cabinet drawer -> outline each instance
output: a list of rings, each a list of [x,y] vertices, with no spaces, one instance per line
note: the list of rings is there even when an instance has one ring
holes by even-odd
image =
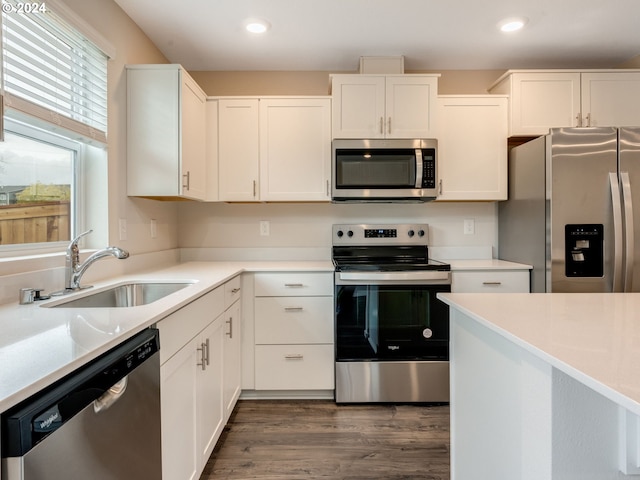
[[[160,353],[161,365],[170,358],[224,311],[224,288],[219,287],[194,301],[156,323],[160,333],[161,348]]]
[[[225,309],[232,305],[236,300],[240,298],[241,292],[241,279],[240,274],[224,284],[224,291]]]
[[[530,291],[529,280],[530,276],[528,271],[499,271],[483,270],[485,271],[461,272],[452,272],[452,292],[459,293],[527,293]]]
[[[334,388],[334,345],[256,345],[256,361],[255,384],[256,390],[325,390]]]
[[[333,323],[333,297],[260,297],[255,299],[255,344],[328,344],[334,342]]]
[[[287,273],[260,273],[255,275],[255,296],[320,296],[325,295],[329,296],[333,295],[333,276],[332,272],[320,273],[285,272]]]

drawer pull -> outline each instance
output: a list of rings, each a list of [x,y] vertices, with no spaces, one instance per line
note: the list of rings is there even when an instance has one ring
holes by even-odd
[[[303,359],[304,356],[301,354],[287,354],[283,357],[287,360],[299,360]]]
[[[285,287],[290,288],[300,288],[304,286],[304,284],[300,283],[285,283]]]
[[[303,307],[284,307],[284,310],[287,312],[299,312],[304,310]]]
[[[502,283],[503,282],[495,281],[486,281],[482,283],[484,284],[482,285],[501,285]]]
[[[232,294],[234,294],[238,293],[241,289],[242,288],[233,288],[231,291]]]

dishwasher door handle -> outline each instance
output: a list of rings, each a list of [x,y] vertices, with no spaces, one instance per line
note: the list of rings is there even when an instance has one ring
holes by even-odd
[[[128,382],[128,376],[125,376],[97,399],[93,402],[94,412],[98,414],[109,409],[113,405],[123,396],[126,390]]]

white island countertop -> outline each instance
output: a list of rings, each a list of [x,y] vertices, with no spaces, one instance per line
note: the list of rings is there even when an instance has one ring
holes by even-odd
[[[640,293],[504,294],[488,294],[440,293],[437,297],[477,322],[531,353],[542,360],[635,414],[640,415]]]
[[[8,304],[0,305],[0,412],[4,411],[117,345],[123,341],[241,273],[246,272],[313,271],[334,271],[330,261],[262,262],[247,262],[194,262],[177,265],[159,270],[113,278],[103,282],[95,282],[93,288],[74,294],[28,305]],[[125,308],[46,308],[46,303],[55,303],[77,296],[83,296],[110,286],[131,281],[190,281],[194,284],[148,305]]]

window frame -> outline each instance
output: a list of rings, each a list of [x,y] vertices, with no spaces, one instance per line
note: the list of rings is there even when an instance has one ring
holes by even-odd
[[[5,116],[4,123],[4,132],[41,142],[68,150],[73,153],[72,166],[73,175],[71,188],[70,211],[70,238],[74,238],[79,232],[83,231],[85,219],[83,206],[85,202],[81,201],[85,194],[82,179],[84,175],[83,160],[84,147],[82,143],[18,120]],[[65,250],[70,241],[58,241],[56,242],[26,243],[20,244],[0,245],[0,258],[20,256],[27,256],[50,253],[58,253]]]

